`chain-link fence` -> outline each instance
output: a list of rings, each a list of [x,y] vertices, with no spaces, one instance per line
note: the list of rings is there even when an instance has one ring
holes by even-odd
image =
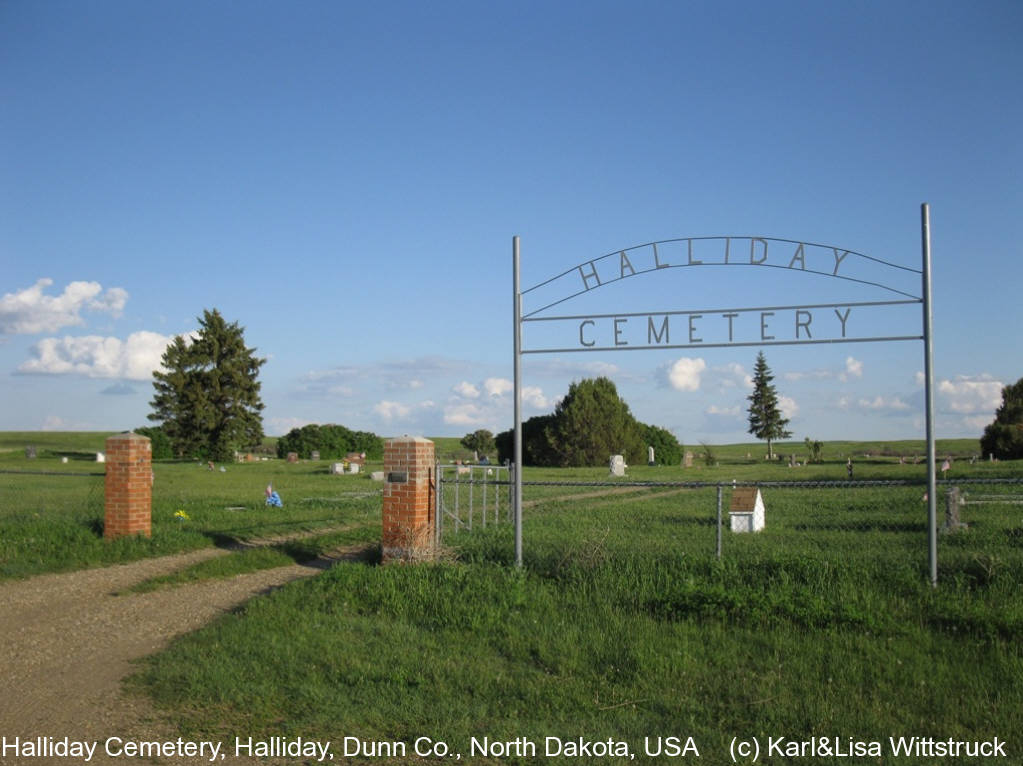
[[[606,555],[678,555],[729,559],[771,556],[823,556],[889,565],[910,563],[927,568],[929,531],[925,483],[902,480],[868,481],[662,482],[604,481],[523,481],[523,547],[527,558],[590,555],[599,547]],[[996,566],[1023,564],[1023,479],[966,479],[938,483],[939,565],[952,573],[977,560],[993,560]],[[485,544],[492,553],[511,538],[512,516],[510,476],[480,467],[438,467],[438,537],[446,544],[471,550]],[[464,533],[475,529],[487,542],[470,540]]]

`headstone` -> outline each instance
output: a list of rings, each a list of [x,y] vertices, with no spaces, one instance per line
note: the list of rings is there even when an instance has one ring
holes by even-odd
[[[648,446],[648,466],[655,466],[655,450],[653,446]]]
[[[693,466],[694,455],[692,451],[686,451],[684,455],[684,468],[692,468]]]
[[[385,478],[385,471],[373,471],[370,476],[371,480],[383,482]]]
[[[335,475],[339,475],[344,473],[344,463],[336,462],[331,465],[330,470],[330,474]]]
[[[26,458],[31,459],[35,459],[37,456],[37,450],[35,446],[27,446],[25,449]]]
[[[610,473],[614,476],[621,477],[625,475],[626,466],[624,458],[622,455],[614,455],[610,457],[609,465]]]
[[[960,511],[961,507],[964,502],[964,497],[958,487],[951,487],[946,496],[946,517],[943,532],[953,532],[967,528],[968,525],[960,521]]]
[[[316,461],[320,460],[320,452],[316,450],[313,450],[310,455],[310,459]]]
[[[287,455],[287,463],[297,463],[299,458],[297,452],[288,452]]]
[[[95,462],[102,463],[106,462],[106,455],[102,452],[96,452]]]
[[[357,463],[349,463],[349,474],[355,474],[359,473],[360,469],[360,465]]]

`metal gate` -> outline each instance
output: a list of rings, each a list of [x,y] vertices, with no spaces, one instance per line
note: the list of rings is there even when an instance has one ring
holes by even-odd
[[[488,524],[509,523],[513,520],[513,514],[511,469],[504,465],[485,465],[437,464],[435,474],[437,486],[435,497],[435,534],[437,543],[441,544],[446,526],[451,533],[473,529],[474,525],[486,528]]]

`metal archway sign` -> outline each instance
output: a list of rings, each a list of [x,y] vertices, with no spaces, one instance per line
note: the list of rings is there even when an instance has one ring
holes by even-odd
[[[520,283],[520,237],[513,237],[514,374],[514,461],[513,498],[516,566],[522,566],[522,384],[521,361],[523,354],[874,342],[923,341],[924,352],[927,489],[930,580],[937,584],[936,457],[933,417],[932,310],[929,204],[921,204],[922,264],[920,270],[888,262],[855,251],[796,240],[749,236],[695,237],[652,242],[610,253],[580,264],[522,291]],[[755,267],[820,275],[875,288],[888,294],[886,300],[772,306],[707,308],[601,314],[554,314],[555,307],[610,284],[646,274],[675,269],[727,268],[737,266]],[[922,315],[921,325],[897,334],[879,334],[873,331],[860,332],[857,320],[862,312],[904,311],[906,307],[918,306]],[[525,323],[542,323],[553,329],[554,343],[524,349],[521,329]],[[540,305],[523,314],[522,306],[524,296],[536,297]],[[904,284],[907,278],[919,285],[919,293]]]

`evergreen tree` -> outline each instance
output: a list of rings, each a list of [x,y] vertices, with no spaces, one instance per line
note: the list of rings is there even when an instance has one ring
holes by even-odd
[[[995,414],[995,420],[986,427],[980,442],[982,451],[986,455],[993,455],[999,459],[1023,459],[1023,377],[1018,382],[1002,388],[1002,402]]]
[[[555,409],[553,426],[549,433],[549,440],[561,466],[593,466],[606,464],[611,455],[622,454],[629,463],[638,463],[646,458],[641,427],[624,401],[620,398],[613,382],[604,377],[571,383],[568,393]]]
[[[754,389],[749,398],[749,433],[759,439],[767,441],[769,459],[773,459],[772,441],[790,437],[792,433],[785,429],[790,421],[783,417],[779,407],[777,391],[772,384],[774,378],[766,362],[763,352],[759,352],[756,360],[753,378]]]
[[[162,356],[163,371],[154,372],[155,397],[151,402],[154,411],[148,416],[150,420],[160,423],[179,456],[200,456],[219,461],[231,460],[236,450],[258,446],[263,438],[261,413],[263,406],[259,394],[260,384],[257,380],[259,369],[267,360],[255,357],[253,349],[245,347],[242,328],[236,323],[227,323],[218,311],[204,311],[198,333],[189,341],[178,335]]]

